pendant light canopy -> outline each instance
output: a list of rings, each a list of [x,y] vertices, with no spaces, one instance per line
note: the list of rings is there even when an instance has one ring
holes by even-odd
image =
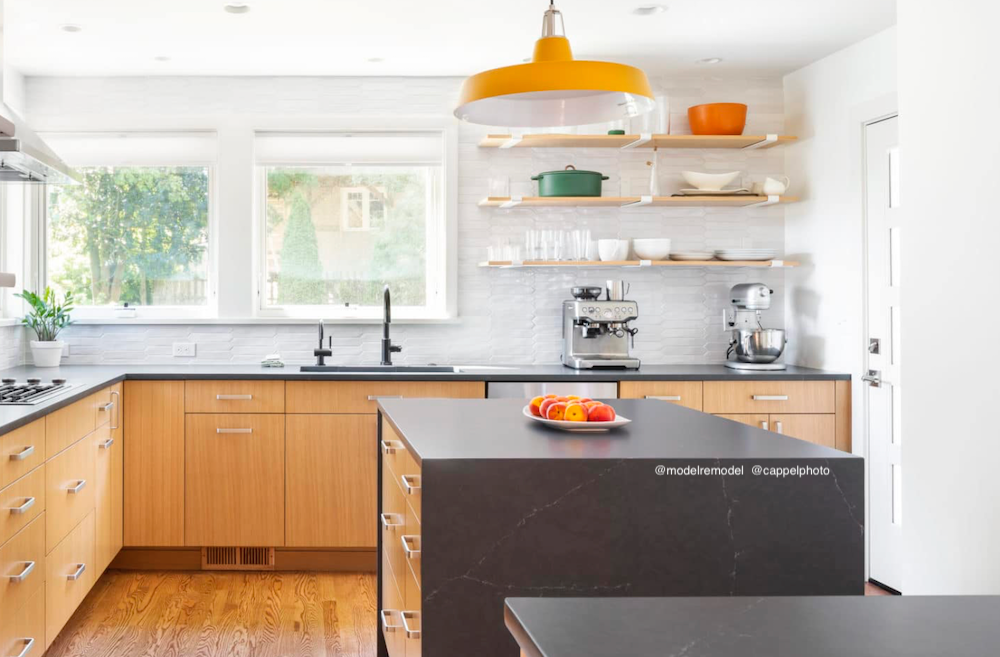
[[[535,44],[533,59],[529,63],[490,70],[468,77],[463,84],[455,114],[457,118],[476,124],[517,127],[548,127],[581,125],[629,118],[652,110],[656,104],[646,75],[639,68],[607,62],[573,60],[561,13],[551,3],[543,18],[542,36]]]

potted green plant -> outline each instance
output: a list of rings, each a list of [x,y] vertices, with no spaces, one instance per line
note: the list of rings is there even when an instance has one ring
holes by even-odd
[[[72,292],[67,292],[62,302],[58,302],[55,293],[47,286],[41,296],[27,290],[15,295],[25,300],[31,306],[31,311],[22,319],[22,323],[34,331],[38,339],[30,341],[34,365],[40,367],[58,367],[65,343],[56,339],[61,330],[73,323],[69,313],[73,310]]]

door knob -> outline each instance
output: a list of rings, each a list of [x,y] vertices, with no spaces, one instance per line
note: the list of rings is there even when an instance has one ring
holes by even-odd
[[[863,375],[861,379],[872,387],[878,388],[881,387],[882,381],[880,377],[880,371],[876,370],[868,370],[867,374]]]

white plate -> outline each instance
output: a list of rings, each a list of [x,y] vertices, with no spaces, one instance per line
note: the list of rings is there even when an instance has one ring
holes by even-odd
[[[714,253],[710,252],[676,252],[670,254],[670,259],[679,261],[690,260],[711,260],[715,258]]]
[[[523,415],[532,420],[557,429],[571,432],[588,433],[603,432],[629,424],[632,420],[616,414],[616,419],[610,422],[578,422],[551,420],[545,419],[531,414],[529,406],[527,404],[523,409]]]
[[[728,261],[767,261],[775,259],[776,255],[770,254],[716,254],[716,257],[721,260]]]
[[[753,195],[750,189],[745,188],[741,188],[717,190],[706,190],[691,188],[685,188],[678,191],[679,194],[687,196],[715,196],[738,195]]]

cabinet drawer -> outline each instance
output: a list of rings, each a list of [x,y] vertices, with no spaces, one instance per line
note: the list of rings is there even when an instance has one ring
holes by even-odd
[[[827,447],[836,448],[836,416],[832,414],[804,414],[800,415],[772,414],[770,418],[770,430],[778,433],[810,442]]]
[[[407,451],[405,445],[390,425],[386,421],[381,421],[381,441],[380,448],[382,452],[383,470],[383,476],[397,477],[401,472],[402,465],[405,461]]]
[[[46,455],[50,458],[80,439],[89,434],[96,428],[96,410],[97,398],[94,394],[50,414],[45,417],[46,431]]]
[[[400,547],[402,551],[407,573],[413,578],[419,591],[421,583],[421,563],[422,551],[421,526],[414,513],[412,508],[408,506],[405,521],[405,530],[399,540]],[[416,598],[419,599],[419,593]]]
[[[47,648],[45,630],[45,588],[40,586],[22,607],[12,614],[0,617],[0,653],[4,656],[16,656],[24,654],[28,657],[41,657],[42,653]]]
[[[101,390],[94,394],[91,398],[96,414],[95,419],[95,423],[97,427],[109,424],[114,420],[120,411],[118,407],[120,398],[116,395],[112,395],[112,391],[116,388],[112,386]]]
[[[185,381],[185,412],[190,413],[283,413],[285,408],[285,381],[227,381],[203,380],[203,381]]]
[[[770,430],[769,415],[765,414],[717,414],[716,416],[759,428],[765,430]]]
[[[0,549],[0,618],[8,618],[24,605],[44,582],[45,574],[45,531],[44,516],[40,516],[17,534]]]
[[[831,381],[705,381],[704,386],[704,412],[716,414],[773,413],[835,413],[835,382]]]
[[[414,382],[390,381],[289,381],[286,388],[288,413],[367,413],[372,414],[377,413],[377,397],[429,398],[485,398],[485,382]]]
[[[82,440],[48,461],[45,468],[46,514],[46,550],[51,551],[84,518],[94,510],[96,483],[95,479],[96,457],[96,450],[91,440]]]
[[[95,537],[94,515],[91,511],[46,557],[46,579],[45,586],[46,612],[45,616],[47,641],[51,643],[90,590],[94,582]]]
[[[389,657],[405,657],[405,639],[403,630],[401,613],[403,606],[403,597],[393,573],[387,563],[385,555],[383,553],[382,570],[382,606],[379,616],[380,629],[384,638]]]
[[[46,502],[46,465],[43,465],[0,491],[0,544],[8,540],[37,517],[45,510]]]
[[[0,437],[0,488],[4,487],[32,470],[46,460],[45,420],[41,419]]]
[[[382,535],[382,546],[383,554],[401,582],[405,571],[404,554],[400,537],[406,533],[406,527],[407,505],[404,499],[402,490],[392,473],[388,472],[382,479],[382,511],[379,518]]]
[[[185,417],[185,543],[190,546],[240,546],[279,547],[284,545],[285,416],[276,414],[192,414]]]
[[[620,386],[620,398],[653,399],[669,402],[695,410],[701,411],[703,407],[703,383],[699,381],[621,381]]]
[[[421,502],[422,482],[421,469],[408,451],[403,450],[403,458],[400,466],[401,472],[397,474],[396,478],[399,483],[408,506],[413,509],[417,522],[419,522],[421,517]]]

